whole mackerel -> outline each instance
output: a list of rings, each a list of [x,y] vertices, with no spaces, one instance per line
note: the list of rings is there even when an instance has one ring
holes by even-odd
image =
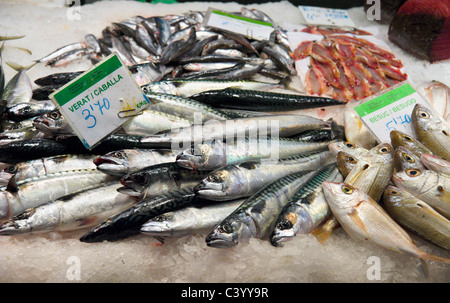
[[[324,107],[345,104],[341,101],[324,97],[310,96],[295,94],[291,94],[253,90],[230,88],[225,88],[227,89],[206,91],[201,93],[190,96],[190,98],[215,107],[222,108],[247,110],[266,111],[285,111],[305,109]]]
[[[205,240],[208,246],[219,248],[228,248],[236,245],[244,239],[255,238],[263,238],[268,236],[281,210],[286,204],[299,187],[300,188],[314,173],[314,171],[304,171],[290,174],[267,185],[244,202],[211,231],[207,236]]]
[[[318,151],[279,159],[273,163],[262,160],[245,162],[241,163],[227,165],[216,170],[208,174],[194,189],[197,195],[205,199],[218,201],[231,200],[250,196],[254,194],[266,185],[289,174],[305,170],[315,170],[330,162],[334,161],[334,155],[329,151]]]
[[[281,242],[290,240],[298,234],[307,234],[313,231],[323,222],[332,215],[325,198],[322,187],[322,183],[326,181],[339,182],[343,182],[343,177],[340,173],[335,162],[322,167],[315,172],[310,178],[291,198],[279,215],[274,228],[270,236],[270,241],[273,246],[281,246]]]
[[[107,241],[114,241],[126,238],[140,233],[141,226],[149,220],[157,216],[167,212],[176,210],[191,206],[198,202],[198,200],[192,188],[185,188],[179,190],[173,191],[154,197],[149,197],[142,200],[133,206],[122,212],[107,219],[89,231],[79,239],[80,241],[88,243]]]

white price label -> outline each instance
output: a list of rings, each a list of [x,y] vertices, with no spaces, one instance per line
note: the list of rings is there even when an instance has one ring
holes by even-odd
[[[311,6],[300,6],[298,7],[306,22],[311,25],[319,25],[340,26],[344,26],[355,27],[354,23],[346,10],[340,9],[327,8]]]
[[[87,149],[91,149],[96,145],[105,137],[117,129],[132,116],[137,114],[141,110],[150,103],[147,97],[143,94],[141,89],[131,76],[129,70],[114,53],[49,96],[50,97]]]
[[[369,97],[365,100],[362,100],[363,103],[353,108],[363,122],[380,143],[385,142],[390,142],[390,131],[397,130],[414,137],[411,116],[413,109],[416,104],[421,104],[431,109],[429,104],[415,90],[408,81],[404,81],[388,89]]]
[[[204,24],[206,26],[212,27],[243,35],[250,39],[261,40],[269,40],[270,36],[274,29],[271,23],[253,19],[235,15],[221,11],[215,9],[209,8],[206,14]]]

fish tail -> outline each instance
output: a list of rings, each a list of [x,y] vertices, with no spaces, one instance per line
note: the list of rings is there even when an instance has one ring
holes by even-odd
[[[422,258],[420,259],[425,259],[442,263],[446,264],[450,264],[450,259],[448,258],[443,257],[431,254],[421,251],[419,251],[418,257]]]

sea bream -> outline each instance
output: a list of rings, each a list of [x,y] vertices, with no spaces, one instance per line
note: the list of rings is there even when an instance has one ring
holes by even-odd
[[[447,218],[450,218],[450,176],[446,174],[436,172],[432,170],[422,169],[407,169],[407,170],[396,172],[392,175],[392,180],[395,185],[401,189],[406,190],[418,198],[424,201],[440,213]]]
[[[416,104],[411,115],[411,118],[414,131],[419,141],[429,148],[433,153],[447,160],[450,160],[450,128],[445,120],[432,110],[420,104]]]
[[[450,221],[440,214],[425,202],[419,199],[408,192],[399,188],[392,186],[388,186],[383,195],[383,205],[388,214],[397,222],[404,227],[414,232],[423,238],[445,249],[450,249]]]
[[[416,247],[408,233],[397,223],[392,219],[380,205],[364,192],[352,186],[345,183],[339,183],[326,181],[322,184],[327,202],[330,207],[333,214],[347,233],[353,238],[357,240],[366,241],[370,242],[380,247],[418,258],[431,260],[450,264],[449,259],[429,254]]]

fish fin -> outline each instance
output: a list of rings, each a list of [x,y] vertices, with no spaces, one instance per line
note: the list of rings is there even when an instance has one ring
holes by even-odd
[[[0,36],[0,41],[11,40],[12,40],[20,39],[26,36],[24,35],[20,36]]]
[[[98,218],[97,216],[93,216],[85,218],[76,221],[79,222],[79,226],[90,226],[97,222]]]
[[[37,62],[35,62],[28,66],[23,66],[13,62],[7,62],[5,63],[13,69],[17,71],[23,70],[21,69],[27,70],[31,69],[33,66],[37,64]]]
[[[323,243],[328,239],[332,232],[332,229],[328,229],[323,226],[320,226],[309,233],[316,237],[316,238],[319,243]]]
[[[356,208],[353,208],[353,209],[348,215],[355,225],[357,226],[366,233],[367,236],[369,236],[369,234],[366,228],[366,227],[360,217]]]
[[[15,178],[14,176],[10,178],[6,187],[6,190],[10,192],[14,193],[18,192],[18,186]]]
[[[401,248],[398,248],[399,251],[406,254],[414,256],[419,258],[442,263],[446,264],[450,264],[450,259],[443,257],[431,254],[423,251],[416,247],[415,252],[413,253],[410,252]]]

